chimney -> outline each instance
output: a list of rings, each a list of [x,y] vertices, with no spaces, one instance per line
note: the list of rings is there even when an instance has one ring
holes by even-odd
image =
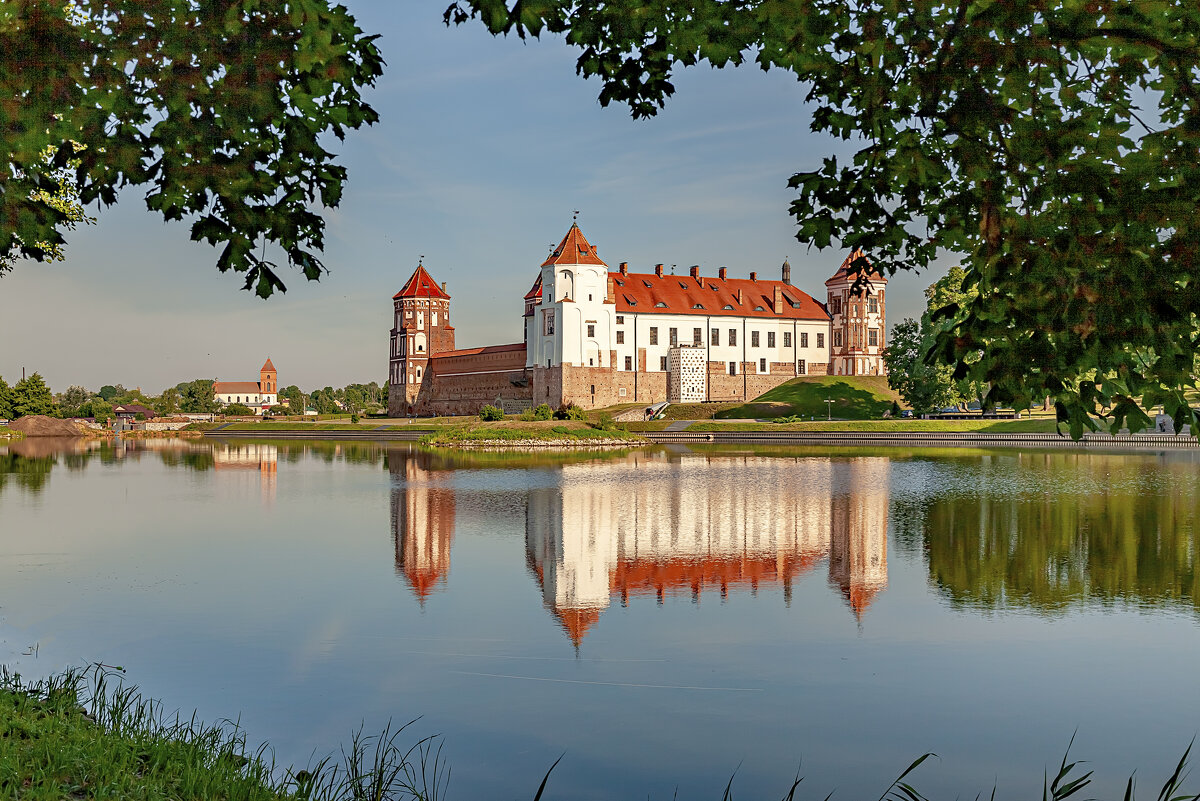
[[[699,279],[699,265],[694,265],[690,267],[690,275],[692,278]]]
[[[757,274],[755,271],[751,271],[750,274],[750,280],[752,281],[756,281],[757,279]]]
[[[445,281],[441,282],[441,288],[444,294],[447,290],[447,283],[448,282]]]
[[[786,259],[782,266],[782,280],[785,284],[792,285],[791,276],[791,268],[789,263]]]
[[[722,266],[719,270],[719,279],[723,281],[727,279],[727,268]]]
[[[619,270],[622,275],[628,275],[628,262],[621,262],[619,266]]]
[[[774,300],[773,304],[774,308],[774,312],[778,315],[783,313],[783,295],[781,286],[777,283],[774,287]]]
[[[663,263],[659,263],[655,265],[655,275],[662,278],[663,272]]]
[[[743,292],[741,288],[738,288],[737,293],[737,301],[739,305],[743,305]]]
[[[615,280],[610,276],[607,281],[607,286],[606,303],[610,303],[615,304]],[[626,270],[626,264],[622,262],[622,270]]]

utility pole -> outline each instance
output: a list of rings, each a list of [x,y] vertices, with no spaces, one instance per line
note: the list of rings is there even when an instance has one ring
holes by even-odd
[[[831,405],[834,401],[828,398],[824,401],[827,405],[827,420],[831,422]]]

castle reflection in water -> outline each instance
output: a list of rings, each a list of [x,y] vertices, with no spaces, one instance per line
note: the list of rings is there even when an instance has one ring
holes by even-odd
[[[781,588],[785,601],[790,602],[793,581],[827,560],[828,579],[859,619],[887,583],[888,459],[875,457],[785,459],[738,455],[637,453],[626,457],[547,467],[552,479],[525,491],[524,524],[527,562],[540,587],[545,605],[559,620],[567,635],[577,646],[615,598],[626,605],[632,597],[690,595],[693,601],[708,593],[755,592],[762,586]],[[455,522],[455,489],[423,454],[392,452],[387,457],[393,480],[391,507],[396,567],[422,603],[448,579]]]

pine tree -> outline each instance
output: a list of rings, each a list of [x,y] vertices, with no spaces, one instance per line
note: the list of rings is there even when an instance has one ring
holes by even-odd
[[[12,406],[12,390],[4,379],[0,376],[0,418],[10,419],[15,415]]]
[[[54,401],[52,393],[39,373],[35,373],[15,384],[12,391],[12,409],[14,418],[29,415],[48,415],[57,416],[58,408]]]

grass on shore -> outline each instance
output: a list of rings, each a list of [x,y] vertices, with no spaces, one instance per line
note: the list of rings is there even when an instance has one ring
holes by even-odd
[[[785,417],[794,415],[827,417],[831,412],[833,417],[854,420],[878,419],[892,407],[893,402],[901,403],[900,395],[889,387],[885,376],[813,376],[796,378],[773,388],[748,403],[735,406],[716,412],[716,418],[744,418]],[[826,399],[831,399],[834,403],[826,404]]]
[[[602,428],[580,423],[546,421],[528,423],[513,423],[474,425],[444,428],[423,438],[420,442],[427,445],[450,445],[497,441],[518,443],[522,442],[589,441],[627,441],[632,443],[642,441],[640,436],[615,428]]]
[[[167,716],[161,703],[142,698],[134,686],[109,685],[110,670],[98,664],[87,672],[73,671],[29,684],[0,664],[0,798],[45,801],[119,798],[123,801],[158,801],[162,799],[244,799],[248,801],[432,801],[446,797],[451,770],[443,755],[440,737],[427,737],[404,749],[398,742],[410,725],[386,728],[378,736],[353,735],[349,748],[342,748],[340,758],[326,757],[307,769],[278,771],[266,746],[247,753],[245,732],[233,724],[210,726],[193,717]],[[1043,800],[1064,801],[1088,788],[1093,774],[1069,759],[1070,744],[1052,780],[1044,773]],[[932,755],[928,753],[913,761],[882,794],[879,801],[929,801],[907,778]],[[1200,801],[1200,795],[1180,792],[1187,773],[1190,744],[1159,792],[1159,801]],[[532,798],[541,801],[560,756],[549,768]],[[798,773],[782,801],[794,801],[802,779]],[[1135,801],[1136,789],[1132,775],[1124,791],[1124,801]],[[731,776],[721,798],[732,801],[735,776]]]
[[[1025,433],[1056,433],[1056,426],[1054,418],[1003,420],[927,420],[917,419],[836,421],[815,421],[791,423],[760,423],[705,421],[691,424],[686,430],[690,432],[707,432],[722,431],[735,432],[768,431],[854,432],[918,433],[931,432]]]

